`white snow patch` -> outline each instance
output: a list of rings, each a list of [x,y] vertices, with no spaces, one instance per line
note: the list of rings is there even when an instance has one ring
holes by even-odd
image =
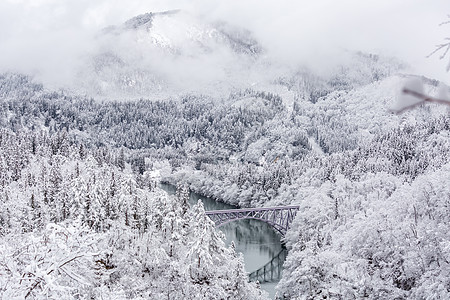
[[[308,137],[308,141],[311,146],[312,151],[313,151],[318,154],[323,155],[324,153],[322,149],[316,142],[313,137]]]

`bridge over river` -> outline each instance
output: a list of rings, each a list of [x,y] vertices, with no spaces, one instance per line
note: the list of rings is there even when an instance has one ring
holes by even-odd
[[[298,210],[299,210],[299,206],[282,206],[278,207],[250,208],[206,211],[206,213],[214,222],[217,227],[221,226],[234,221],[245,219],[253,219],[262,221],[269,224],[284,237]],[[249,274],[250,281],[269,282],[278,281],[281,277],[282,266],[285,260],[287,253],[287,249],[282,249],[272,260],[263,266]]]
[[[258,280],[261,284],[261,288],[269,293],[272,300],[276,295],[275,287],[281,276],[283,265],[287,251],[282,244],[282,239],[285,235],[295,216],[299,209],[295,206],[274,207],[260,208],[240,208],[220,202],[210,198],[191,192],[189,203],[194,206],[200,200],[203,202],[206,212],[219,228],[226,236],[226,244],[235,243],[236,251],[243,253],[244,257],[246,270],[249,272],[249,278],[252,282]],[[175,194],[176,188],[174,185],[162,184],[161,187],[171,194]]]
[[[245,219],[256,219],[265,222],[269,224],[284,237],[300,206],[280,206],[278,207],[250,208],[234,209],[220,210],[206,211],[206,215],[212,219],[217,227],[219,227],[233,221]]]

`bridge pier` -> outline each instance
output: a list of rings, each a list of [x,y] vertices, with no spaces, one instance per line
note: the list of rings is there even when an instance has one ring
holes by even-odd
[[[282,267],[285,260],[287,251],[286,249],[282,249],[272,260],[260,268],[254,271],[249,274],[249,281],[255,281],[257,280],[261,282],[269,282],[281,279],[282,271]]]

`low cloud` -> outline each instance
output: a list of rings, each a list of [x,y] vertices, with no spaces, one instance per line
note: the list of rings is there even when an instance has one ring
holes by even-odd
[[[252,30],[272,55],[289,63],[299,63],[319,66],[335,63],[339,58],[342,49],[396,56],[416,67],[418,72],[444,79],[449,78],[444,72],[445,64],[436,57],[427,60],[426,57],[443,38],[450,35],[450,26],[437,26],[446,19],[450,11],[447,0],[433,1],[433,5],[424,1],[383,0],[375,1],[346,0],[340,1],[327,0],[309,1],[297,1],[281,0],[276,2],[252,0],[254,1],[228,1],[224,4],[214,6],[210,4],[211,12],[204,11],[216,18],[225,18]]]
[[[323,71],[342,60],[342,50],[354,50],[396,56],[414,66],[418,72],[447,82],[448,75],[444,72],[446,63],[441,61],[437,57],[425,58],[446,35],[450,26],[438,26],[450,13],[447,0],[435,0],[432,5],[423,1],[411,1],[407,4],[400,0],[383,0],[372,2],[353,0],[334,1],[330,0],[306,1],[295,1],[281,0],[276,2],[251,0],[235,1],[199,0],[145,1],[135,0],[101,0],[97,1],[81,0],[8,0],[0,2],[0,71],[17,71],[33,74],[42,81],[58,86],[71,81],[75,73],[86,61],[86,57],[98,51],[98,36],[101,29],[110,25],[117,25],[136,15],[147,12],[181,9],[210,21],[222,20],[250,30],[274,60],[288,65],[305,65]],[[163,70],[166,66],[159,60],[148,64]],[[186,60],[187,66],[193,69],[197,66],[195,61]],[[179,72],[180,65],[173,64],[173,71]],[[211,63],[218,63],[219,57],[213,57]],[[214,75],[212,71],[206,77]],[[217,80],[221,79],[219,71]]]

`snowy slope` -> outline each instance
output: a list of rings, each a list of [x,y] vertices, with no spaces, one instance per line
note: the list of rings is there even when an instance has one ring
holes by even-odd
[[[148,13],[137,16],[122,24],[106,28],[96,36],[92,52],[86,54],[85,59],[71,88],[77,92],[98,98],[108,99],[167,98],[182,94],[207,94],[214,97],[226,97],[229,93],[249,88],[278,94],[283,97],[288,110],[292,110],[294,97],[315,102],[320,98],[336,90],[349,90],[391,76],[405,66],[397,60],[359,52],[343,51],[340,64],[319,73],[300,65],[292,65],[276,61],[264,49],[261,43],[246,28],[239,28],[224,22],[212,22],[182,11],[170,11],[160,13]]]
[[[263,51],[248,31],[231,26],[223,22],[212,24],[180,11],[171,11],[162,13],[147,13],[131,19],[119,26],[107,27],[96,39],[96,51],[87,57],[85,66],[79,70],[77,81],[73,86],[75,90],[98,97],[120,99],[161,96],[165,97],[180,93],[215,93],[226,92],[234,87],[243,88],[247,86],[254,76],[261,77],[254,70],[258,65],[256,61]]]

